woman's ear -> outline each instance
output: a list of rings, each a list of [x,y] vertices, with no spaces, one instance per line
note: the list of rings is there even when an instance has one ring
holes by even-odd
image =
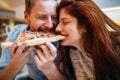
[[[84,26],[79,26],[78,29],[79,32],[82,33],[86,33],[87,31]]]
[[[85,34],[87,32],[85,28],[84,27],[83,31]]]

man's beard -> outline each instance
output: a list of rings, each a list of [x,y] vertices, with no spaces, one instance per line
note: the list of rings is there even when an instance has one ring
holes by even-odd
[[[55,28],[56,28],[54,24],[53,23],[53,27],[49,29],[43,25],[39,26],[36,30],[36,28],[33,27],[35,26],[30,26],[30,31],[35,32],[37,31],[38,32],[42,31],[47,32],[55,32]],[[30,24],[30,21],[29,22]]]

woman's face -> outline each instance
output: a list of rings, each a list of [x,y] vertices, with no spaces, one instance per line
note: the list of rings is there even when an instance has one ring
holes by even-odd
[[[76,18],[72,16],[67,13],[66,13],[65,9],[62,9],[60,12],[59,19],[59,23],[56,29],[56,32],[58,32],[62,35],[66,36],[66,38],[65,39],[61,41],[61,45],[68,46],[72,46],[77,47],[75,46],[79,45],[81,37],[82,34],[84,30],[79,28],[81,27],[77,25],[79,24],[78,23],[77,18]]]

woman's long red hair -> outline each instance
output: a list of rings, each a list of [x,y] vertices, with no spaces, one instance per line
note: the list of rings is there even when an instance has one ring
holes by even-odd
[[[113,29],[117,32],[120,32],[120,26],[117,25],[102,12],[92,0],[73,0],[62,0],[60,4],[60,10],[64,8],[68,14],[69,14],[77,18],[79,25],[83,27],[87,30],[85,34],[83,35],[82,42],[84,43],[81,43],[85,51],[90,54],[92,59],[93,59],[94,64],[95,74],[96,80],[117,80],[118,76],[120,79],[120,56],[119,57],[118,53],[120,54],[120,52],[116,52],[112,45],[112,40],[111,42],[110,34],[107,28],[106,29],[106,24],[107,24]],[[120,46],[120,43],[116,44]],[[65,54],[64,55],[65,57]]]

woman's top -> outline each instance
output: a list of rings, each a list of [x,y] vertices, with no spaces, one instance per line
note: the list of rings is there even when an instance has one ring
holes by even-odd
[[[80,51],[75,48],[71,48],[70,51],[70,56],[72,64],[74,69],[74,73],[77,80],[95,80],[94,72],[94,68],[92,59],[85,54],[80,52]]]

